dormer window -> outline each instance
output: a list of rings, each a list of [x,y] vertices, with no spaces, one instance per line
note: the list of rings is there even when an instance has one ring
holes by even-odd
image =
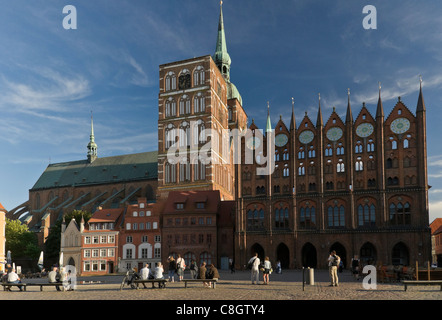
[[[203,202],[198,202],[196,205],[197,209],[204,209],[205,207],[205,203]]]
[[[176,205],[176,209],[179,210],[183,210],[184,208],[184,203],[177,203]]]

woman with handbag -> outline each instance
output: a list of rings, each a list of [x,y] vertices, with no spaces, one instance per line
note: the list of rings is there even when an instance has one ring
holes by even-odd
[[[269,257],[266,257],[264,263],[263,280],[264,284],[269,284],[269,274],[271,273],[272,267],[270,260],[269,262]]]

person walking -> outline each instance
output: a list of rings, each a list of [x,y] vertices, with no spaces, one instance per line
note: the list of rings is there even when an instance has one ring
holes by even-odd
[[[337,274],[338,267],[340,263],[341,258],[337,255],[335,250],[332,250],[330,254],[327,261],[328,261],[330,278],[331,282],[330,286],[336,286],[336,288],[339,284],[337,283],[339,282],[338,277],[338,272]]]
[[[248,263],[251,269],[251,280],[252,284],[259,284],[259,272],[260,260],[258,256],[258,253],[256,253],[255,256],[250,259]]]
[[[271,263],[268,256],[267,258],[266,256],[264,263],[263,280],[264,284],[269,284],[269,275],[271,271],[272,267]]]
[[[168,270],[169,282],[174,282],[174,275],[177,267],[176,262],[173,257],[174,256],[169,256],[168,260],[169,266]]]
[[[184,273],[186,266],[185,261],[181,256],[179,253],[176,261],[177,273],[179,277],[179,281],[182,281],[184,277]]]
[[[198,274],[197,271],[198,273],[198,268],[197,264],[195,260],[192,260],[189,268],[190,269],[191,279],[196,279]]]

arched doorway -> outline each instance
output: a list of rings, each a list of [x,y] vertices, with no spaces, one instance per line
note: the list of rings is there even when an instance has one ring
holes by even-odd
[[[277,248],[276,257],[278,258],[275,260],[280,261],[281,265],[282,268],[287,269],[289,268],[290,264],[290,258],[289,249],[284,243],[280,243]]]
[[[407,247],[403,242],[399,242],[393,247],[392,252],[392,264],[395,265],[401,265],[408,266],[409,264],[409,252]]]
[[[74,266],[75,268],[75,262],[73,258],[71,256],[68,261],[68,264],[66,265]]]
[[[329,251],[336,251],[336,253],[341,259],[341,260],[343,263],[344,268],[346,268],[347,264],[346,256],[347,258],[347,256],[345,247],[340,243],[338,241],[331,246]]]
[[[302,266],[305,267],[316,268],[317,266],[317,252],[315,247],[310,243],[306,243],[303,247],[301,252],[302,260]]]
[[[255,243],[251,248],[251,257],[253,257],[257,252],[258,254],[258,256],[261,261],[264,261],[265,255],[265,253],[263,247],[257,243]]]
[[[361,247],[360,252],[360,259],[362,264],[365,265],[374,265],[376,264],[377,256],[376,247],[375,249],[374,245],[369,242],[367,242]]]

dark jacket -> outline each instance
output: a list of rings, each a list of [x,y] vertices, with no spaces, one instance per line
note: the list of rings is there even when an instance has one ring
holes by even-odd
[[[208,271],[208,275],[207,278],[210,279],[218,279],[220,278],[219,273],[216,267],[212,266],[211,266]]]

